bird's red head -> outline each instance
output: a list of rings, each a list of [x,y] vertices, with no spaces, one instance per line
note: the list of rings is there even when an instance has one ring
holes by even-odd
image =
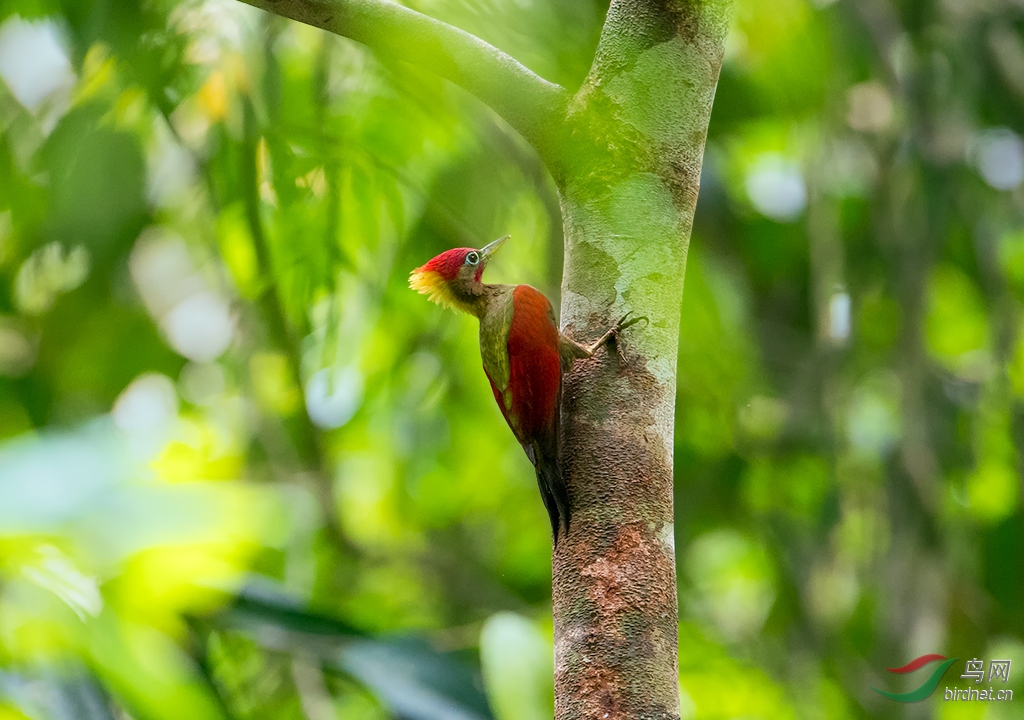
[[[468,248],[454,248],[436,256],[420,267],[412,271],[409,282],[411,288],[427,296],[432,301],[451,308],[465,310],[463,298],[472,296],[474,287],[480,284],[483,272],[490,257],[510,237],[506,235],[480,249]]]

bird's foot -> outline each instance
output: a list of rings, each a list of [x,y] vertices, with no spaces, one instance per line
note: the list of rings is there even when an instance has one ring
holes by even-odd
[[[611,338],[614,339],[616,350],[619,360],[622,365],[627,365],[627,360],[623,352],[622,343],[618,341],[619,337],[622,331],[642,321],[649,326],[649,319],[645,316],[636,316],[631,318],[632,311],[629,311],[613,325],[610,331]]]
[[[638,316],[631,318],[630,317],[633,313],[629,310],[613,327],[613,331],[616,335],[623,330],[636,324],[642,321],[647,325],[649,325],[649,319],[645,316]]]

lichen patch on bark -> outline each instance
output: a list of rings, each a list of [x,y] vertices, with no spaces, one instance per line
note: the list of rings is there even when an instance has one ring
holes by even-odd
[[[630,596],[637,591],[635,583],[637,568],[642,573],[647,569],[657,567],[659,558],[655,555],[664,556],[664,548],[652,548],[646,545],[650,533],[643,532],[635,525],[620,526],[618,538],[610,550],[595,559],[581,570],[581,575],[590,578],[589,596],[594,603],[603,624],[614,628],[620,626],[622,613],[635,607],[637,598]]]

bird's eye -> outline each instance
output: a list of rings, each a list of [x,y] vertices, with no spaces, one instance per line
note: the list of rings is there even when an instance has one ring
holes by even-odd
[[[480,259],[479,253],[472,251],[466,255],[465,262],[470,265],[477,265]]]

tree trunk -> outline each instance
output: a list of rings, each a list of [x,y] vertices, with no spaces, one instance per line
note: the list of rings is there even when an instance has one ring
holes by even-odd
[[[619,342],[625,366],[613,351],[583,362],[566,378],[563,402],[563,465],[573,504],[572,526],[553,556],[553,588],[556,666],[556,720],[649,720],[679,717],[672,457],[677,348],[684,270],[709,118],[722,56],[732,0],[612,0],[590,74],[575,95],[538,77],[512,58],[467,33],[386,0],[242,0],[263,9],[352,38],[390,56],[430,70],[466,88],[500,114],[536,148],[559,186],[565,238],[561,317],[565,332],[579,341],[592,340],[627,311],[648,317],[650,324],[633,326]]]
[[[673,512],[673,434],[678,338],[685,263],[707,129],[727,27],[725,3],[642,2],[613,0],[592,72],[569,106],[571,158],[558,174],[566,240],[561,315],[565,332],[577,339],[587,338],[629,310],[651,321],[627,331],[621,344],[625,367],[615,353],[602,354],[566,378],[563,403],[563,465],[573,504],[573,528],[558,546],[552,563],[556,654],[556,720],[678,718],[677,612]]]

